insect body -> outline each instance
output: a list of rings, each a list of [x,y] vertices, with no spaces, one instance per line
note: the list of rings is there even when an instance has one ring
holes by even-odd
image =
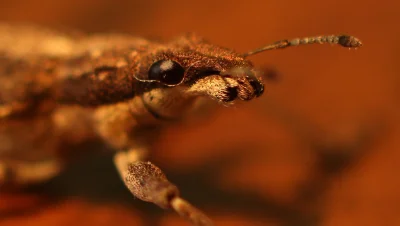
[[[126,35],[110,34],[86,36],[77,34],[68,35],[37,27],[0,25],[0,186],[36,183],[51,178],[59,172],[74,154],[74,147],[90,140],[96,140],[112,147],[115,151],[114,161],[117,169],[129,190],[137,197],[145,201],[152,202],[164,208],[171,208],[196,225],[212,225],[211,221],[203,214],[179,196],[178,188],[168,181],[162,171],[151,163],[144,161],[148,148],[165,126],[175,122],[190,113],[192,107],[199,97],[208,97],[220,103],[228,103],[238,100],[249,101],[263,94],[264,87],[259,73],[245,57],[265,50],[283,48],[294,45],[318,43],[333,43],[348,47],[358,47],[362,45],[356,38],[349,36],[325,36],[291,40],[284,40],[244,54],[240,54],[228,49],[213,45],[191,33],[166,43],[160,43]]]

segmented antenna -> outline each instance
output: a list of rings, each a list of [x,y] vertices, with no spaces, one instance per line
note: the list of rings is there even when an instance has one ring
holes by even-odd
[[[338,44],[344,47],[353,48],[361,47],[362,43],[359,39],[353,36],[345,35],[330,35],[328,36],[317,36],[311,37],[297,38],[290,40],[282,40],[265,46],[248,52],[243,54],[243,57],[245,57],[256,54],[262,52],[275,49],[281,49],[292,46],[296,46],[310,44],[317,44],[315,43],[323,44],[327,43],[332,44]]]

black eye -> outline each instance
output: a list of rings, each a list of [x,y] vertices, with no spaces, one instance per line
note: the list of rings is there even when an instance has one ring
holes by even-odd
[[[152,64],[152,65],[149,70],[148,76],[150,80],[156,80],[161,82],[167,85],[174,85],[178,84],[183,80],[185,71],[181,65],[174,61],[170,60],[161,60]]]

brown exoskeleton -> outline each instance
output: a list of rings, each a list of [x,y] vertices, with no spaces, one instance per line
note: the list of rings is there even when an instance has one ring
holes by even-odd
[[[199,97],[204,96],[221,103],[228,103],[238,99],[246,101],[251,100],[262,95],[264,87],[259,73],[245,57],[262,51],[303,44],[322,43],[339,44],[346,47],[359,47],[362,43],[352,36],[323,36],[281,41],[244,54],[240,54],[228,49],[215,46],[192,34],[186,35],[166,43],[151,42],[144,39],[126,35],[110,34],[88,36],[78,35],[67,35],[46,29],[28,26],[0,25],[0,186],[19,185],[42,182],[58,174],[73,155],[73,147],[89,140],[97,140],[108,144],[116,151],[114,159],[116,167],[128,189],[137,197],[145,201],[152,202],[164,208],[171,208],[196,225],[212,225],[211,221],[203,214],[180,197],[177,187],[168,181],[160,169],[151,163],[145,161],[147,149],[154,141],[165,126],[176,122],[191,112],[192,107]]]

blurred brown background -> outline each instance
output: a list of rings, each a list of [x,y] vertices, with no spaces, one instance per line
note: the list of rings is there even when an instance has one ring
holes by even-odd
[[[205,211],[220,225],[364,225],[400,225],[400,180],[398,174],[400,167],[400,77],[400,32],[398,28],[400,20],[400,4],[390,0],[319,1],[315,0],[299,1],[213,1],[209,0],[197,1],[154,0],[140,1],[76,0],[41,1],[16,0],[0,2],[0,21],[31,22],[58,28],[71,28],[89,32],[108,31],[128,32],[147,37],[171,38],[187,31],[195,32],[217,44],[243,52],[279,39],[321,34],[348,33],[359,37],[365,45],[360,49],[351,51],[336,46],[318,45],[265,53],[252,57],[256,65],[277,69],[277,79],[266,83],[267,92],[262,98],[233,108],[223,108],[206,121],[177,126],[170,129],[155,147],[153,159],[181,189],[184,196]],[[98,157],[90,162],[83,161],[68,172],[31,192],[0,197],[0,226],[23,225],[188,225],[172,212],[164,212],[156,207],[131,197],[117,177],[109,158]]]

